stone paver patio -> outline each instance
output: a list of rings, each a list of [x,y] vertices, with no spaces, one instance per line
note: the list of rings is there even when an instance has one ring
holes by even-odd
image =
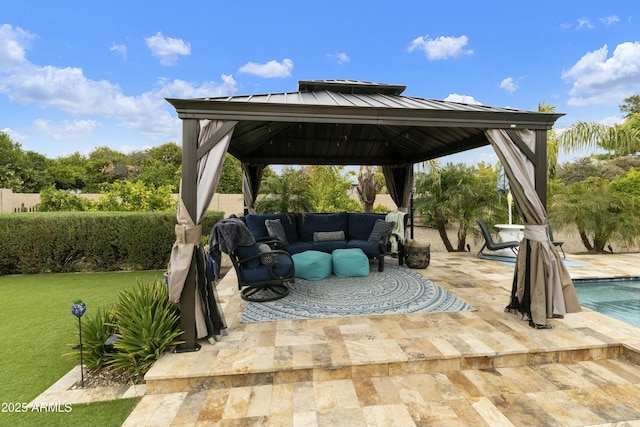
[[[473,253],[432,253],[431,265],[425,270],[414,270],[477,308],[474,312],[418,314],[306,320],[242,324],[238,321],[245,303],[239,296],[233,270],[217,285],[229,327],[227,336],[213,346],[204,341],[199,352],[164,355],[146,376],[146,393],[123,425],[127,426],[411,426],[433,425],[450,426],[515,425],[549,426],[640,425],[640,329],[586,309],[581,313],[567,315],[565,319],[550,319],[553,330],[534,330],[518,316],[503,312],[509,297],[514,267],[499,262],[477,259]],[[569,268],[573,278],[640,276],[640,254],[568,256],[582,266]]]

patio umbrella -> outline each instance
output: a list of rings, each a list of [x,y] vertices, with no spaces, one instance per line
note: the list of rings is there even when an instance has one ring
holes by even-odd
[[[535,153],[536,145],[536,132],[531,130],[514,130],[492,129],[485,132],[505,169],[506,174],[510,179],[510,188],[525,225],[524,236],[520,244],[515,267],[511,301],[505,310],[519,312],[528,318],[532,327],[539,328],[552,328],[547,322],[548,318],[564,316],[565,314],[582,311],[570,276],[557,250],[551,242],[548,235],[548,221],[545,208],[537,194],[534,184],[534,165],[514,141],[514,138],[531,153]]]

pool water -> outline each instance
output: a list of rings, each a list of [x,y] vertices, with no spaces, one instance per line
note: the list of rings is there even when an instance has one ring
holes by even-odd
[[[574,279],[574,285],[581,305],[598,312],[636,326],[640,328],[640,278],[623,279]]]

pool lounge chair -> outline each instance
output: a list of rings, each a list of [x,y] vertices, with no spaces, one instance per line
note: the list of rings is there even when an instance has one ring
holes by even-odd
[[[485,241],[483,245],[477,255],[480,259],[485,248],[492,251],[497,251],[503,249],[510,249],[517,256],[517,249],[519,246],[520,242],[516,241],[498,242],[494,242],[491,234],[488,229],[486,225],[483,221],[478,219],[477,222],[483,235]]]
[[[554,246],[559,247],[563,257],[564,258],[566,259],[566,255],[563,248],[563,241],[556,241],[554,240],[552,228],[550,224],[549,223],[548,232],[549,238],[551,242]]]

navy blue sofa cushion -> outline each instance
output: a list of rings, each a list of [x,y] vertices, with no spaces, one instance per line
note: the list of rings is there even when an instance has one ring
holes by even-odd
[[[380,247],[379,243],[376,243],[365,240],[352,239],[347,242],[347,248],[351,249],[356,248],[360,249],[369,257],[373,257],[377,256],[381,254]]]
[[[314,248],[313,242],[306,242],[298,241],[288,245],[286,249],[289,253],[293,255],[294,254],[303,252],[309,250],[313,250]]]
[[[360,240],[367,241],[369,238],[374,226],[376,220],[380,219],[385,220],[385,214],[359,213],[349,213],[348,222],[348,235],[347,240]]]
[[[339,212],[337,213],[307,213],[297,218],[298,236],[300,241],[313,242],[313,236],[314,232],[326,232],[343,230],[347,236],[348,216],[348,212]],[[318,244],[322,242],[314,242]]]
[[[317,241],[312,243],[313,249],[319,251],[328,253],[332,253],[336,249],[347,249],[347,240],[337,240],[335,241]]]

